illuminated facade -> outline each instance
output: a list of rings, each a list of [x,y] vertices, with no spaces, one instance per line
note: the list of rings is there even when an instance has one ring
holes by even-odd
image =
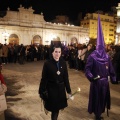
[[[38,44],[49,45],[52,39],[53,40],[59,40],[65,44],[67,45],[73,43],[87,43],[85,42],[89,40],[89,34],[88,36],[89,31],[88,28],[78,27],[80,26],[75,26],[67,24],[67,25],[51,23],[46,22],[42,13],[40,14],[33,14],[34,10],[31,7],[27,9],[23,8],[25,7],[20,6],[19,11],[10,11],[10,9],[8,8],[6,16],[5,16],[2,18],[0,18],[0,43],[5,44],[3,43],[12,44],[16,44],[14,43],[27,45],[32,44]],[[7,34],[5,33],[9,33],[9,35]]]
[[[102,29],[103,29],[104,39],[106,44],[113,43],[115,42],[115,28],[116,24],[114,22],[114,16],[110,16],[107,14],[103,14],[99,13],[101,21]],[[97,25],[98,17],[98,13],[87,13],[83,20],[81,21],[81,25],[84,27],[89,28],[89,38],[92,39],[96,39],[97,37]]]
[[[117,11],[117,21],[116,34],[116,40],[115,44],[120,44],[120,3],[118,3],[118,7],[116,7]]]

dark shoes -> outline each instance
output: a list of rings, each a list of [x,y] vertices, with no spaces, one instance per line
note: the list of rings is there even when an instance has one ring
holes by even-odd
[[[104,120],[104,118],[100,116],[101,117],[95,117],[95,120]]]

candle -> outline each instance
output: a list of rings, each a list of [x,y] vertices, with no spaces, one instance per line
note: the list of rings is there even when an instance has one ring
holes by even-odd
[[[80,91],[81,91],[79,87],[71,96],[73,96]]]
[[[76,94],[82,90],[78,87],[78,88],[73,94],[72,93],[70,97],[68,97],[69,100],[70,98],[71,97],[75,95]]]
[[[97,79],[100,78],[99,74],[98,76],[93,79],[95,80]]]

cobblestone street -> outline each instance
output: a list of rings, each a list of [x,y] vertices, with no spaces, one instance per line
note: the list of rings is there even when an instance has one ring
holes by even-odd
[[[6,96],[8,108],[5,112],[5,120],[50,120],[50,114],[49,112],[47,116],[44,112],[40,97],[39,96],[38,91],[41,75],[42,68],[43,64],[44,61],[37,61],[33,62],[28,62],[23,65],[17,64],[19,63],[13,64],[15,63],[3,65],[3,70],[2,72],[4,76],[8,89]],[[70,69],[68,68],[70,83],[72,91],[72,93],[76,91],[79,86],[81,89],[80,93],[79,93],[75,95],[75,99],[73,101],[69,100],[68,103],[69,106],[64,110],[60,112],[58,119],[59,120],[92,120],[94,119],[94,115],[87,112],[88,99],[89,91],[89,82],[84,75],[84,73],[79,71],[75,71],[74,69]],[[111,100],[112,104],[111,109],[109,112],[109,117],[107,117],[106,111],[103,115],[103,116],[105,120],[120,120],[120,84],[116,85],[117,84],[111,84],[110,82],[111,96]]]

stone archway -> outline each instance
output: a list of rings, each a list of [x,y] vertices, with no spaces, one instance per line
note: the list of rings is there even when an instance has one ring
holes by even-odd
[[[35,35],[33,38],[32,42],[31,40],[32,44],[37,45],[42,45],[42,39],[39,35]]]
[[[17,44],[18,46],[19,42],[19,39],[17,35],[15,34],[11,34],[9,37],[9,44],[13,44],[11,45]]]
[[[56,45],[61,43],[60,37],[56,36],[58,37],[53,38],[51,41],[52,46],[53,45]]]

